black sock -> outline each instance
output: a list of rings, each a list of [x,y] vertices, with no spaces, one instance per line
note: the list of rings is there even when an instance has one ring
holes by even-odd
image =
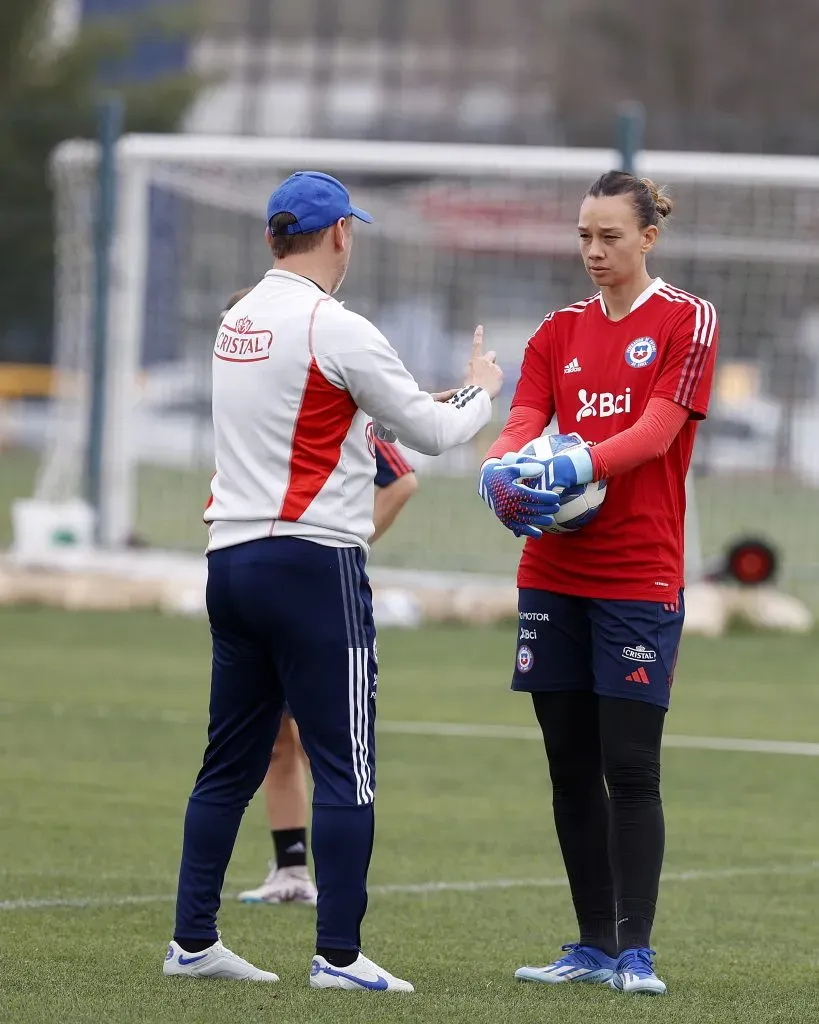
[[[611,957],[617,954],[614,889],[608,852],[608,799],[604,783],[599,731],[597,698],[592,692],[545,692],[533,694],[533,704],[544,738],[552,784],[555,825],[569,881],[580,934],[580,943],[599,949]]]
[[[649,948],[655,910],[655,903],[651,901],[631,899],[618,901],[617,907],[618,911],[617,930],[619,951],[638,948]],[[641,908],[643,913],[637,913]]]
[[[174,935],[174,940],[182,949],[185,953],[196,954],[202,952],[212,946],[216,940],[210,939],[206,940],[187,938],[181,937]]]
[[[307,828],[297,828],[282,830],[272,830],[271,835],[273,840],[277,867],[281,868],[292,867],[304,867],[307,863]]]
[[[611,827],[610,842],[611,858],[617,894],[617,934],[619,951],[650,946],[664,852],[665,831],[660,791],[660,751],[665,712],[663,708],[639,701],[614,698],[600,698],[600,723],[606,778],[609,791]]]
[[[609,956],[616,958],[618,950],[617,939],[617,929],[613,916],[596,919],[578,913],[578,921],[580,929],[580,936],[579,941],[581,945],[588,946],[601,950]]]
[[[356,950],[342,950],[323,947],[316,947],[316,955],[323,957],[331,966],[342,969],[353,964],[358,957],[360,951]]]

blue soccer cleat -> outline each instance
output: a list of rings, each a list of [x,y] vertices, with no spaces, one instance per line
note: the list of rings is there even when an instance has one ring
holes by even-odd
[[[561,946],[565,955],[543,967],[522,966],[515,973],[515,977],[521,980],[538,982],[548,984],[556,984],[568,982],[609,983],[613,977],[616,964],[616,960],[599,949],[575,943]]]
[[[663,995],[667,993],[667,988],[664,982],[655,975],[652,957],[657,954],[652,950],[647,948],[636,948],[623,951],[618,958],[614,974],[610,983],[612,988],[627,993],[657,995]]]

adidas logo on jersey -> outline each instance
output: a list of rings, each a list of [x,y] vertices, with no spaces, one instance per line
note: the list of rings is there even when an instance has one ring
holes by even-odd
[[[588,417],[606,418],[613,415],[631,412],[631,388],[626,388],[624,394],[616,395],[606,392],[599,393],[593,392],[589,394],[586,389],[578,389],[578,400],[582,404],[576,416],[577,423]]]
[[[575,357],[568,363],[564,367],[564,374],[568,374],[580,372],[582,368],[577,358]]]

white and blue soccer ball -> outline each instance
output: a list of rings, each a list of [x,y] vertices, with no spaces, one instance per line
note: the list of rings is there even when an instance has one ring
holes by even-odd
[[[606,480],[601,480],[565,489],[554,488],[559,495],[560,507],[551,525],[543,528],[544,532],[555,534],[573,533],[587,525],[598,513],[606,495]],[[582,447],[585,443],[578,433],[565,434],[544,434],[527,443],[518,454],[545,461],[561,454],[565,454],[573,448]],[[545,477],[541,476],[523,479],[525,484],[539,490],[546,489]]]

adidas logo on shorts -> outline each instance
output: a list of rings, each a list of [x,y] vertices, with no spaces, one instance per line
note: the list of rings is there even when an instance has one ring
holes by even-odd
[[[627,682],[638,683],[644,685],[649,685],[650,681],[645,669],[641,666],[640,668],[625,677]]]

